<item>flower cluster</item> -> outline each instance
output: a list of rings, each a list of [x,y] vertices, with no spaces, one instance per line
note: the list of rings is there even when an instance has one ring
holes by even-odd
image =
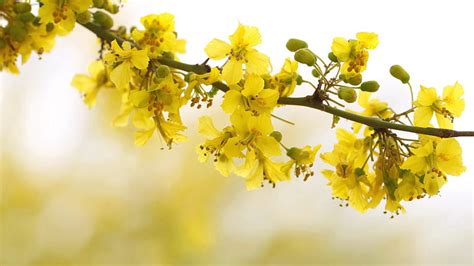
[[[0,1],[0,22],[7,21],[6,25],[0,24],[0,71],[5,70],[18,75],[19,71],[17,64],[18,58],[21,57],[21,62],[26,63],[33,52],[40,55],[51,50],[54,45],[54,40],[57,33],[57,28],[51,23],[43,23],[40,18],[34,14],[30,3],[20,2],[13,0]]]
[[[277,107],[278,99],[292,94],[296,86],[298,63],[287,58],[280,73],[271,76],[269,70],[270,62],[267,56],[253,48],[262,41],[257,28],[240,24],[234,34],[229,37],[231,45],[216,38],[210,42],[205,50],[209,57],[213,59],[227,59],[222,69],[222,78],[229,88],[225,94],[221,107],[230,117],[231,124],[220,131],[216,129],[210,117],[201,117],[199,127],[199,132],[207,137],[207,141],[198,147],[198,153],[201,161],[206,161],[212,154],[218,171],[225,176],[234,173],[245,178],[248,189],[260,188],[265,180],[274,186],[277,182],[290,180],[290,169],[294,169],[296,175],[304,174],[305,179],[314,174],[311,169],[314,159],[319,147],[287,148],[281,143],[282,137],[280,133],[274,130],[272,119],[272,112]],[[290,160],[286,163],[274,161],[273,157],[282,155],[284,148]],[[235,164],[239,159],[244,161],[239,165]]]
[[[36,53],[40,56],[45,53],[50,52],[54,46],[56,37],[67,35],[75,28],[76,22],[83,23],[87,23],[92,21],[105,28],[111,28],[113,24],[113,20],[106,12],[114,14],[119,11],[119,3],[122,1],[106,0],[48,0],[30,1],[2,0],[0,3],[0,71],[5,70],[12,73],[18,74],[19,70],[17,65],[20,57],[22,65],[27,62],[32,53]],[[93,14],[88,10],[93,7],[97,10]]]
[[[166,14],[145,16],[142,20],[145,30],[133,29],[131,36],[123,35],[127,39],[131,38],[137,42],[127,41],[120,43],[115,39],[110,45],[105,44],[102,52],[100,61],[92,63],[90,69],[90,76],[84,75],[76,75],[72,83],[84,96],[84,101],[90,106],[94,105],[97,92],[102,88],[112,88],[121,94],[122,104],[120,113],[113,122],[113,126],[122,127],[127,126],[130,120],[137,131],[135,135],[135,145],[143,146],[157,131],[167,146],[171,147],[173,143],[182,141],[186,139],[182,133],[186,128],[181,119],[180,108],[187,104],[194,89],[186,89],[185,75],[167,66],[160,64],[156,58],[164,56],[175,59],[175,52],[184,52],[184,40],[177,40],[174,31],[174,21],[172,15]],[[205,82],[210,74],[206,74],[196,79]]]

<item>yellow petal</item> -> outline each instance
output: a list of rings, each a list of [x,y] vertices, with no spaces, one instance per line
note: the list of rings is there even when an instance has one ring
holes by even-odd
[[[275,139],[275,138],[268,136],[262,136],[258,137],[255,143],[257,147],[264,155],[269,157],[273,156],[277,156],[281,155],[281,148],[279,144]]]
[[[269,73],[270,61],[270,59],[265,55],[257,51],[252,49],[252,50],[248,51],[246,55],[246,61],[247,59],[246,68],[246,72],[253,74],[259,75],[263,75]]]
[[[225,155],[222,155],[218,157],[217,162],[215,162],[216,169],[218,170],[221,175],[225,176],[229,176],[230,174],[234,169],[234,164],[232,160]]]
[[[228,57],[231,49],[231,46],[227,43],[221,40],[217,39],[214,39],[206,46],[205,51],[209,58],[213,59],[218,60]]]
[[[436,90],[435,88],[427,88],[423,86],[421,86],[421,89],[419,93],[416,101],[419,106],[430,106],[434,104],[437,99],[437,95]]]
[[[231,89],[225,93],[223,102],[221,106],[225,113],[231,114],[235,111],[238,106],[243,106],[244,102],[243,102],[241,93],[237,90]]]
[[[149,58],[146,50],[140,50],[136,51],[132,51],[132,55],[131,60],[133,65],[137,68],[141,70],[146,69],[148,66],[149,62]]]
[[[344,61],[348,60],[351,52],[351,47],[349,43],[346,39],[339,37],[335,38],[334,39],[331,48],[332,51],[340,61],[344,62]]]
[[[414,118],[414,123],[416,126],[425,127],[429,126],[433,115],[433,111],[431,107],[419,107],[415,109]]]
[[[242,61],[238,61],[232,58],[226,64],[223,69],[222,75],[223,79],[227,82],[228,85],[233,85],[238,83],[242,78],[243,73],[242,66]]]
[[[263,166],[260,162],[250,173],[246,178],[246,186],[248,190],[252,190],[260,188],[263,181],[263,175],[264,171]]]
[[[243,96],[247,97],[252,96],[256,96],[259,92],[263,90],[264,86],[264,81],[260,76],[256,75],[248,75],[245,80],[244,88],[245,89],[241,92]]]
[[[356,34],[356,38],[360,41],[365,48],[369,49],[373,49],[377,47],[379,43],[378,36],[378,35],[372,32],[360,32]]]
[[[453,129],[453,123],[452,123],[450,118],[443,117],[445,116],[439,113],[436,113],[436,117],[438,124],[440,128],[451,129]]]
[[[152,136],[155,130],[155,128],[152,128],[152,129],[144,131],[139,131],[135,132],[135,145],[140,147],[145,145],[149,140]]]
[[[110,78],[111,80],[115,85],[118,89],[126,88],[128,86],[131,79],[131,74],[130,63],[128,62],[124,62],[112,70],[110,74]]]
[[[203,116],[199,118],[198,131],[201,134],[207,137],[211,138],[215,138],[219,136],[220,134],[220,132],[216,129],[214,125],[211,117],[207,116]]]

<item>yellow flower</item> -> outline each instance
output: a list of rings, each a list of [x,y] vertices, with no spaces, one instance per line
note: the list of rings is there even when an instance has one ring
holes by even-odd
[[[377,99],[370,99],[371,93],[369,92],[360,92],[358,98],[358,103],[364,110],[358,114],[365,116],[371,117],[373,116],[383,118],[385,119],[391,117],[394,113],[389,109],[388,104]],[[355,133],[358,133],[362,125],[359,123],[353,122],[353,129]],[[368,132],[365,132],[367,136]]]
[[[465,167],[463,166],[462,155],[462,149],[457,140],[452,138],[448,139],[423,138],[419,147],[412,150],[414,155],[408,157],[402,165],[401,168],[410,170],[415,174],[423,175],[433,171],[443,175],[447,174],[455,176],[458,176],[465,171]]]
[[[205,142],[197,147],[197,151],[199,155],[199,161],[204,162],[208,160],[209,156],[214,155],[214,161],[216,168],[221,174],[225,176],[229,176],[234,169],[234,164],[231,157],[227,156],[223,151],[223,147],[231,137],[235,136],[235,132],[233,131],[232,127],[227,127],[222,131],[217,130],[214,125],[211,118],[208,116],[204,116],[199,119],[199,127],[198,132],[208,138]]]
[[[41,18],[41,22],[45,24],[50,23],[54,23],[58,28],[58,34],[63,35],[68,33],[73,30],[76,22],[76,14],[81,13],[87,10],[92,3],[92,0],[41,0],[42,5],[39,10],[39,17]]]
[[[463,100],[462,98],[464,93],[464,89],[460,83],[456,82],[453,86],[446,86],[443,91],[442,99],[441,99],[443,103],[445,108],[455,117],[459,118],[464,110],[465,106],[464,98]]]
[[[267,157],[253,151],[248,151],[244,167],[237,171],[237,174],[244,177],[246,180],[246,186],[248,190],[251,190],[259,188],[263,185],[263,181],[267,180],[271,184],[275,185],[277,182],[286,181],[291,178],[282,171],[283,164],[274,162]]]
[[[147,69],[149,60],[146,50],[137,50],[136,48],[132,48],[130,42],[123,42],[122,47],[114,40],[111,45],[112,51],[105,55],[104,59],[107,64],[113,68],[110,74],[110,80],[114,83],[116,87],[120,89],[127,88],[132,78],[132,74],[135,68],[139,70]]]
[[[357,139],[352,133],[338,128],[337,135],[339,142],[334,147],[333,151],[321,155],[322,160],[336,168],[333,170],[323,170],[322,173],[329,181],[328,185],[332,188],[332,192],[333,196],[343,200],[347,200],[350,206],[361,212],[365,212],[369,207],[369,202],[371,197],[370,192],[371,185],[368,179],[367,175],[358,173],[355,170],[362,167],[367,157],[367,149],[363,140]],[[368,166],[365,164],[364,172]]]
[[[167,13],[157,15],[153,14],[145,16],[141,20],[142,25],[145,27],[145,31],[137,29],[133,30],[132,37],[140,47],[147,49],[150,57],[155,58],[165,52],[178,53],[185,53],[185,40],[177,39],[177,36],[175,32],[174,21],[174,15]]]
[[[244,88],[242,91],[239,85],[231,86],[230,90],[226,92],[222,105],[222,109],[227,113],[231,114],[238,108],[243,108],[252,112],[257,115],[265,113],[266,114],[270,114],[275,107],[277,103],[279,95],[277,91],[272,89],[264,89],[264,80],[260,77],[256,75],[248,75],[245,80]]]
[[[298,72],[298,62],[292,60],[288,58],[285,61],[283,66],[280,72],[274,76],[270,78],[270,88],[274,89],[278,91],[281,97],[287,97],[293,94],[294,91],[297,84]]]
[[[361,73],[366,69],[367,63],[369,56],[368,50],[376,48],[379,42],[378,37],[375,33],[361,32],[356,34],[356,40],[347,40],[344,38],[338,37],[334,38],[331,48],[333,53],[337,57],[339,61],[344,62],[342,69],[342,73],[348,77],[354,76]]]
[[[271,120],[269,115],[253,116],[250,112],[238,109],[231,115],[230,119],[237,136],[231,138],[224,147],[224,152],[233,157],[242,157],[242,150],[246,148],[250,150],[256,150],[264,156],[276,156],[281,155],[281,148],[279,143],[272,137],[270,135],[273,131]]]
[[[446,86],[443,91],[443,97],[441,98],[437,96],[436,88],[427,88],[421,85],[421,89],[415,102],[416,109],[414,115],[414,121],[415,125],[423,127],[429,126],[434,112],[435,113],[439,127],[444,128],[452,129],[453,125],[452,121],[454,117],[460,117],[465,107],[464,99],[462,99],[464,91],[463,87],[458,83],[456,82],[454,86]]]
[[[102,61],[93,61],[89,66],[88,70],[90,75],[79,74],[75,75],[72,81],[72,86],[76,87],[77,90],[83,94],[84,98],[84,102],[90,109],[94,106],[96,102],[96,98],[97,94],[101,88],[107,87],[108,83],[108,78],[106,74],[105,68]]]
[[[269,58],[265,55],[252,48],[261,42],[261,37],[258,29],[255,27],[245,26],[240,24],[233,35],[229,36],[230,44],[218,39],[214,39],[206,46],[205,51],[209,57],[209,58],[217,60],[227,58],[228,60],[223,68],[222,74],[224,79],[228,85],[233,85],[237,83],[242,79],[243,73],[243,65],[246,65],[245,71],[251,74],[262,75],[269,72],[270,62]]]
[[[284,166],[284,171],[288,176],[292,167],[295,166],[295,174],[298,178],[298,176],[303,173],[305,182],[310,176],[314,175],[314,173],[311,168],[312,168],[315,160],[316,155],[319,150],[321,145],[314,146],[313,148],[308,145],[300,149],[295,147],[291,148],[287,151],[287,156],[291,158]]]

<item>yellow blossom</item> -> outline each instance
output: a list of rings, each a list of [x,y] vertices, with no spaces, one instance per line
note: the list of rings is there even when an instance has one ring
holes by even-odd
[[[177,36],[175,32],[174,19],[174,15],[167,13],[157,15],[153,14],[145,16],[141,20],[142,25],[145,27],[145,30],[134,29],[132,33],[132,37],[140,47],[145,48],[148,52],[150,57],[155,58],[166,52],[177,53],[185,53],[185,40],[177,39]]]
[[[363,32],[359,32],[356,36],[356,40],[347,40],[341,37],[334,38],[331,48],[333,53],[337,57],[339,61],[344,62],[342,66],[342,73],[348,77],[354,76],[361,73],[366,69],[369,56],[368,50],[376,48],[379,42],[378,37],[375,33]]]
[[[240,24],[233,35],[229,36],[230,44],[218,39],[214,39],[206,46],[205,51],[209,57],[209,58],[217,60],[227,58],[228,60],[223,68],[222,74],[223,78],[227,83],[229,85],[237,84],[242,78],[243,74],[243,65],[245,65],[245,70],[247,73],[259,75],[267,74],[269,72],[270,62],[269,58],[265,55],[252,48],[261,42],[261,37],[258,29],[255,27],[245,26]]]
[[[96,102],[96,98],[97,94],[102,87],[107,87],[108,79],[104,66],[102,61],[95,61],[91,63],[88,70],[90,75],[80,74],[75,75],[72,81],[72,86],[76,87],[79,92],[83,94],[84,98],[84,102],[90,109],[94,106]]]
[[[416,109],[414,115],[414,121],[415,125],[423,127],[429,126],[434,112],[436,116],[439,127],[444,128],[452,129],[453,125],[452,120],[456,117],[460,117],[464,109],[465,102],[462,98],[464,91],[463,87],[458,83],[456,82],[454,86],[447,86],[444,88],[442,98],[438,96],[435,88],[427,88],[421,85],[421,89],[415,102]]]
[[[282,67],[280,72],[274,76],[270,78],[270,88],[274,89],[278,91],[281,97],[287,97],[292,95],[294,91],[297,84],[298,72],[298,62],[292,60],[287,58],[284,63],[283,67]]]
[[[92,3],[92,0],[41,0],[42,5],[39,10],[39,17],[41,18],[41,22],[45,24],[50,23],[54,23],[59,29],[57,34],[64,35],[68,33],[73,30],[76,22],[76,14],[81,13],[87,10]]]
[[[246,77],[243,91],[238,85],[232,86],[230,90],[226,92],[222,106],[223,110],[227,113],[231,114],[238,108],[243,108],[251,111],[258,115],[263,113],[268,114],[275,108],[279,96],[277,91],[272,89],[264,89],[264,80],[260,77],[256,75],[249,75]]]
[[[129,84],[132,78],[132,74],[135,68],[139,70],[147,69],[149,61],[146,50],[137,50],[136,48],[132,48],[131,44],[128,42],[123,42],[122,47],[114,40],[111,45],[112,51],[105,55],[104,58],[105,62],[113,69],[110,74],[110,78],[117,88],[121,89],[126,88]]]

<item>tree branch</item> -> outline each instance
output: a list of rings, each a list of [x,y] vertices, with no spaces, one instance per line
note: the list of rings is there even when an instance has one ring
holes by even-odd
[[[474,131],[457,131],[448,129],[434,128],[428,128],[404,125],[383,120],[378,118],[362,116],[357,114],[338,109],[324,104],[316,100],[311,96],[299,98],[280,98],[277,103],[282,105],[303,106],[315,109],[334,115],[356,122],[366,125],[375,129],[389,129],[420,134],[447,138],[467,136],[474,136]],[[210,67],[206,64],[195,64],[193,65],[180,62],[165,58],[158,58],[157,61],[162,64],[177,69],[198,74],[203,74],[210,71]],[[115,39],[120,45],[126,40],[116,35],[112,32],[101,27],[93,23],[80,24],[97,35],[97,37],[110,43]],[[228,86],[221,82],[217,82],[212,85],[223,92],[230,90]],[[137,45],[131,42],[133,46]]]

